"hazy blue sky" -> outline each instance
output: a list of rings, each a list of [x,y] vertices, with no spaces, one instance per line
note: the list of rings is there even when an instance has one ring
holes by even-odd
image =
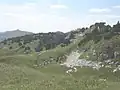
[[[88,26],[96,22],[103,21],[107,22],[109,24],[115,24],[119,19],[120,21],[120,0],[0,0],[0,30],[1,32],[5,31],[18,29],[35,32],[41,32],[58,31],[58,30],[66,32],[79,27]]]

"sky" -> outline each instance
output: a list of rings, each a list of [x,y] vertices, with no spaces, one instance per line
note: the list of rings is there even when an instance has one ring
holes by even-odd
[[[0,0],[0,32],[8,31],[13,30],[19,29],[24,31],[28,31],[36,33],[41,32],[53,32],[58,31],[67,32],[73,30],[77,28],[88,27],[96,22],[106,22],[111,25],[116,24],[120,19],[120,0]]]

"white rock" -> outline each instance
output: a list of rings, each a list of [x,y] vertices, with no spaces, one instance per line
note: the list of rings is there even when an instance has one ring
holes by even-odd
[[[109,65],[108,65],[106,66],[104,67],[106,68],[113,68]]]
[[[89,58],[89,56],[85,56],[88,58]]]
[[[106,79],[99,79],[99,81],[104,81],[105,83]]]
[[[73,72],[73,70],[72,69],[68,69],[70,70],[66,71],[67,74]]]
[[[117,72],[117,68],[113,70],[113,73]]]
[[[104,62],[109,63],[111,62],[111,60],[107,60]]]
[[[34,65],[32,66],[37,67],[39,65]]]
[[[62,66],[66,64],[60,64]]]
[[[110,62],[109,64],[112,65],[110,64],[114,64],[114,62]]]
[[[99,65],[103,63],[102,62],[98,62]]]
[[[104,65],[101,65],[101,67],[104,67]]]
[[[74,67],[73,70],[74,68],[74,72],[77,72],[77,68]]]

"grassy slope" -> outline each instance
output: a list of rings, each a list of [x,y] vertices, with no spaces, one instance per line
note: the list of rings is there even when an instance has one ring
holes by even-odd
[[[45,67],[47,68],[42,68],[38,70],[36,70],[32,68],[24,66],[24,67],[9,65],[11,64],[0,63],[0,83],[0,89],[3,90],[14,90],[18,89],[23,90],[111,90],[116,89],[114,90],[119,90],[119,84],[120,84],[114,75],[108,72],[102,73],[105,71],[98,72],[88,68],[83,69],[79,69],[79,72],[75,73],[71,76],[68,75],[64,73],[64,69],[61,67],[56,65],[52,65]],[[106,82],[98,80],[101,78],[105,78],[108,77],[107,81]],[[112,89],[110,88],[108,87],[112,87]]]
[[[78,68],[78,72],[74,73],[70,75],[65,73],[65,72],[67,69],[68,68],[62,67],[58,64],[51,64],[41,68],[39,67],[35,68],[34,66],[37,54],[35,53],[30,54],[26,55],[27,54],[22,54],[16,53],[11,50],[12,51],[5,49],[0,49],[0,90],[119,90],[120,86],[120,72],[114,73],[109,69],[105,69],[103,68],[99,70],[101,71],[95,71],[90,68]],[[40,61],[44,59],[44,60],[48,60],[50,59],[49,57],[57,58],[58,57],[76,48],[77,43],[69,45],[69,46],[62,48],[60,47],[41,53],[38,60]],[[89,43],[84,46],[84,47],[88,47],[94,45],[95,45],[91,40]],[[106,81],[100,80],[101,79],[106,79]]]
[[[47,67],[39,68],[34,68],[34,60],[36,60],[36,58],[35,54],[31,54],[27,55],[23,54],[22,55],[18,54],[12,54],[14,55],[5,56],[5,55],[0,57],[0,90],[114,90],[119,90],[120,86],[118,85],[120,84],[119,81],[120,81],[119,72],[118,72],[115,74],[106,69],[102,69],[99,71],[95,71],[89,68],[78,68],[78,72],[71,75],[69,75],[65,74],[66,68],[62,67],[57,64],[52,64],[45,66]],[[55,50],[61,50],[62,53],[61,47],[60,49],[56,48],[58,49],[51,50],[47,52],[44,52],[45,55],[48,55],[48,52],[51,52]],[[101,81],[98,79],[102,78],[100,79],[104,78],[108,80],[106,81]],[[56,57],[57,54],[54,53]],[[63,50],[65,50],[64,48]]]

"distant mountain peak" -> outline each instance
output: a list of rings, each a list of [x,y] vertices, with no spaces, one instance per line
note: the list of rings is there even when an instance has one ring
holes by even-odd
[[[3,32],[0,33],[0,41],[6,39],[14,37],[17,37],[27,35],[32,34],[32,32],[24,31],[23,31],[19,29],[15,29],[17,30]]]

